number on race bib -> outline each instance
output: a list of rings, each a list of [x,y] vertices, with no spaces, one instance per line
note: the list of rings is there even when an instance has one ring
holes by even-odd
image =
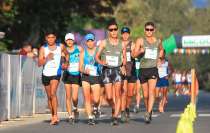
[[[140,62],[136,62],[135,65],[136,65],[136,69],[140,69]]]
[[[109,66],[117,67],[118,65],[118,60],[119,60],[117,56],[106,56],[106,61]]]
[[[70,63],[69,68],[68,66],[68,71],[71,72],[78,72],[79,70],[79,63]]]
[[[93,76],[97,76],[97,67],[92,65],[85,65],[85,70],[89,70],[89,75]]]
[[[147,48],[146,46],[145,51],[145,58],[148,59],[157,59],[158,49],[156,48]]]
[[[126,52],[126,56],[127,58],[126,57],[128,63],[129,62],[131,61],[131,53],[130,52]]]

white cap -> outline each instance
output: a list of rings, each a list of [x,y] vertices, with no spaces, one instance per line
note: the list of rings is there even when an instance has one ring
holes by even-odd
[[[67,33],[65,36],[65,41],[71,39],[69,40],[73,40],[74,42],[75,39],[74,34],[70,33]]]

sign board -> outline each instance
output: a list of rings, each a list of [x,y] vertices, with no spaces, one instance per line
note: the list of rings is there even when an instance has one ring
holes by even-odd
[[[210,47],[210,35],[198,35],[196,36],[183,36],[182,39],[182,47],[185,48],[195,48],[206,47]]]

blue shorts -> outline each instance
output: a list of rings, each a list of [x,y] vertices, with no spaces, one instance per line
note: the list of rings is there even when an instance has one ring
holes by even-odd
[[[175,85],[181,85],[183,83],[181,82],[175,82]]]
[[[168,87],[169,85],[169,83],[168,78],[167,80],[164,76],[163,78],[159,78],[157,82],[156,87],[160,88],[163,87]]]

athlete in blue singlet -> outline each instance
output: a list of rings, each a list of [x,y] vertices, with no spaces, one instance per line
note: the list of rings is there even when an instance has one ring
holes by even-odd
[[[80,59],[79,58],[80,54],[83,49],[74,42],[75,40],[74,34],[70,33],[67,33],[65,37],[65,41],[67,45],[67,49],[69,56],[69,61],[68,59],[69,64],[66,70],[63,75],[63,81],[65,85],[66,95],[66,108],[69,116],[69,120],[70,124],[74,124],[77,121],[79,113],[77,109],[78,101],[78,90],[80,86],[81,82],[80,81],[79,62]],[[71,107],[73,104],[73,112],[71,108]],[[74,103],[72,104],[71,105],[71,100]]]
[[[95,36],[92,34],[90,33],[85,36],[86,46],[87,44],[87,46],[81,54],[80,59],[80,70],[82,73],[82,84],[85,101],[85,106],[86,112],[88,116],[88,124],[90,125],[95,125],[94,114],[96,119],[98,115],[98,108],[100,100],[100,86],[101,82],[100,71],[100,65],[96,62],[95,57],[95,56],[97,49],[95,45]],[[92,110],[92,103],[94,107],[93,108]],[[91,96],[91,92],[92,94],[92,99]]]

